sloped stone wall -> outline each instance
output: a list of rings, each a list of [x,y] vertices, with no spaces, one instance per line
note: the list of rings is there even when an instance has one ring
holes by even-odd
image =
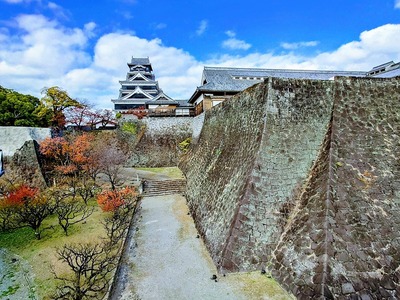
[[[242,271],[260,269],[268,263],[271,253],[275,248],[279,239],[294,202],[294,197],[299,191],[317,155],[328,125],[333,101],[332,81],[295,80],[271,78],[268,82],[267,91],[267,101],[264,107],[258,107],[265,110],[264,125],[261,142],[251,172],[247,178],[245,192],[241,197],[239,212],[225,245],[222,268],[232,271]]]
[[[216,263],[221,270],[234,271],[253,270],[265,266],[278,241],[293,203],[292,196],[301,186],[317,154],[329,121],[333,97],[332,82],[293,80],[273,78],[244,92],[215,108],[207,115],[198,144],[181,164],[187,178],[187,196],[190,209]]]
[[[399,298],[400,232],[400,79],[337,78],[333,81],[317,81],[273,78],[234,97],[206,115],[204,126],[197,144],[179,164],[186,175],[188,184],[187,196],[190,209],[217,266],[223,271],[243,271],[268,266],[276,278],[300,299],[394,299]]]
[[[39,145],[35,140],[31,140],[25,142],[22,147],[15,152],[12,158],[10,165],[10,169],[13,169],[15,173],[24,179],[25,183],[29,184],[32,186],[40,187],[42,188],[46,187],[46,181],[42,172],[40,151],[39,150]],[[5,171],[8,172],[8,170]]]
[[[264,108],[266,101],[266,84],[261,84],[243,92],[240,96],[232,98],[215,107],[205,115],[205,122],[200,135],[199,144],[192,148],[179,165],[186,175],[187,181],[187,199],[190,210],[196,221],[196,226],[203,237],[210,252],[216,264],[221,264],[221,255],[225,245],[240,202],[240,195],[244,193],[246,183],[243,179],[250,174],[261,141],[264,124]]]
[[[368,79],[342,78],[335,81],[335,100],[330,129],[326,135],[323,149],[298,204],[297,212],[293,217],[274,254],[274,275],[278,278],[301,299],[324,297],[330,299],[336,298],[373,299],[398,299],[400,295],[400,274],[399,270],[400,258],[400,135],[400,79]]]

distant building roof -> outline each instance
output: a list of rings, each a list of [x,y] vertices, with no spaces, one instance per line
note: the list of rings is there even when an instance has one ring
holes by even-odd
[[[199,93],[208,91],[211,92],[240,92],[253,85],[260,82],[269,77],[290,78],[306,79],[329,80],[336,76],[352,76],[361,77],[366,75],[366,71],[330,71],[308,70],[273,69],[245,68],[206,67],[204,67],[202,79],[202,85],[198,87],[188,102],[193,102]]]
[[[400,68],[392,70],[379,74],[373,76],[373,77],[380,78],[388,78],[400,76]]]
[[[386,78],[391,77],[400,76],[400,63],[395,63],[391,61],[374,67],[368,72],[367,71],[367,76],[377,77],[382,78]]]
[[[189,100],[176,100],[174,101],[178,102],[179,107],[192,107],[194,106],[187,101]]]

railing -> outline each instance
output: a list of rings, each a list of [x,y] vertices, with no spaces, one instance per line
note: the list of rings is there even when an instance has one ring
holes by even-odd
[[[174,109],[169,109],[171,110],[149,110],[148,112],[148,116],[151,117],[184,117],[191,116],[189,117],[195,116],[195,115],[194,111],[190,111],[192,110],[186,112]]]
[[[130,110],[120,110],[118,111],[122,114],[130,115],[130,114],[134,115],[138,115],[138,114],[149,117],[193,117],[196,115],[194,109],[186,110],[185,111],[178,109],[166,109],[162,110],[146,109],[132,109]]]

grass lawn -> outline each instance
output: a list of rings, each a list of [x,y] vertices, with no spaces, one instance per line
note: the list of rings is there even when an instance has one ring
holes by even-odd
[[[85,243],[98,241],[100,237],[105,236],[104,230],[101,222],[106,215],[97,205],[94,200],[88,204],[96,207],[94,213],[87,219],[85,223],[77,223],[69,228],[68,236],[65,235],[62,229],[58,224],[57,216],[50,217],[44,221],[43,228],[54,226],[45,230],[42,234],[41,240],[37,240],[32,229],[28,228],[22,228],[9,233],[0,233],[0,248],[4,248],[20,256],[30,264],[33,270],[34,274],[36,288],[40,299],[50,299],[50,295],[53,293],[58,282],[53,278],[52,269],[56,270],[58,275],[68,271],[68,266],[57,259],[56,248],[61,248],[64,244]]]
[[[151,172],[156,174],[165,175],[171,177],[171,179],[182,179],[184,178],[181,170],[177,167],[164,167],[160,168],[136,168],[134,169]]]

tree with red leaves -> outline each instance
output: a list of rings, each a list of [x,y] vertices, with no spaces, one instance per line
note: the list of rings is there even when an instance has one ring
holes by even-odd
[[[54,208],[50,201],[45,197],[40,194],[38,189],[30,187],[25,185],[21,185],[8,193],[5,198],[5,203],[10,206],[14,208],[14,212],[20,226],[27,226],[33,229],[35,233],[36,238],[40,240],[42,231],[41,228],[42,222],[52,213]]]
[[[72,135],[67,138],[63,137],[47,138],[40,144],[40,152],[46,157],[54,161],[55,166],[54,169],[64,175],[75,175],[81,171],[87,171],[93,168],[89,165],[93,165],[95,161],[92,157],[92,143],[94,139],[93,135],[85,133],[81,135]]]
[[[126,187],[120,190],[107,190],[100,193],[97,197],[97,201],[102,210],[106,212],[113,212],[120,208],[131,207],[134,203],[136,199],[138,194],[135,188],[130,187]]]

